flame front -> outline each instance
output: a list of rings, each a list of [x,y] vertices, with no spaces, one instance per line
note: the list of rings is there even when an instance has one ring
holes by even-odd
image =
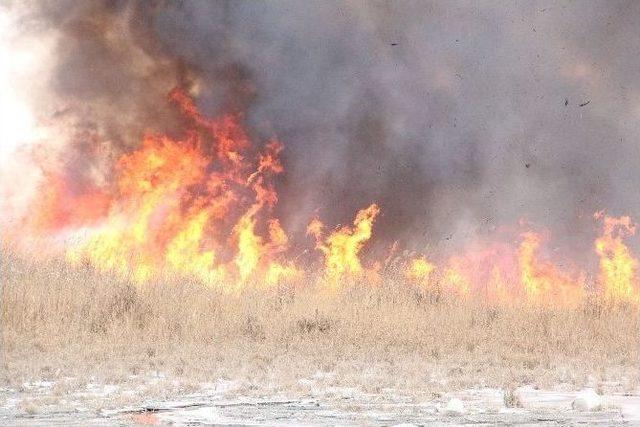
[[[316,218],[308,223],[307,234],[313,237],[322,267],[317,275],[297,264],[291,253],[290,239],[278,218],[272,215],[279,198],[273,180],[285,170],[280,160],[283,144],[276,140],[267,141],[260,150],[243,129],[240,115],[225,115],[212,119],[203,116],[184,92],[174,89],[169,98],[183,115],[187,129],[182,138],[150,134],[144,137],[139,148],[121,155],[114,165],[114,177],[104,185],[90,185],[77,194],[64,175],[45,173],[41,192],[33,204],[33,214],[24,219],[25,229],[39,237],[63,235],[73,237],[65,247],[67,257],[72,262],[131,277],[139,283],[146,283],[165,274],[191,277],[211,286],[237,292],[249,285],[274,286],[284,282],[306,283],[317,277],[320,283],[335,291],[354,279],[377,284],[387,277],[392,283],[415,286],[425,291],[461,298],[483,298],[492,303],[505,304],[520,301],[536,304],[576,304],[591,292],[597,292],[610,301],[640,304],[637,260],[624,240],[635,235],[635,225],[628,216],[610,217],[601,212],[595,214],[595,219],[602,222],[602,231],[595,241],[595,252],[599,260],[598,286],[591,286],[586,279],[588,270],[564,267],[543,251],[548,235],[528,228],[511,234],[510,240],[473,241],[452,253],[411,256],[396,256],[397,241],[384,260],[367,259],[362,250],[373,238],[374,224],[382,209],[375,203],[358,211],[352,225],[331,229]],[[390,265],[401,266],[400,274],[395,274]]]
[[[527,297],[530,301],[563,302],[573,302],[578,300],[582,297],[581,293],[583,289],[581,279],[571,277],[567,274],[560,272],[553,264],[539,260],[539,253],[542,241],[542,237],[537,233],[528,231],[522,234],[522,240],[519,252],[519,261],[522,283]]]
[[[366,242],[371,238],[374,220],[380,211],[376,204],[371,204],[368,208],[360,210],[357,214],[352,227],[345,226],[323,238],[323,225],[318,219],[314,219],[307,228],[307,233],[316,238],[316,247],[325,255],[325,275],[329,282],[336,286],[340,279],[346,275],[357,276],[363,274],[363,268],[359,257],[359,253]]]
[[[210,285],[238,286],[255,276],[273,284],[293,274],[294,268],[277,263],[276,257],[287,248],[288,238],[277,219],[268,216],[278,199],[269,179],[283,170],[278,158],[283,145],[277,141],[267,143],[254,164],[250,161],[252,147],[236,116],[225,116],[215,120],[208,120],[201,116],[189,98],[178,90],[170,95],[194,126],[181,141],[164,136],[148,135],[140,148],[121,157],[116,167],[118,186],[107,215],[89,238],[69,249],[68,257],[75,262],[85,260],[103,270],[114,270],[123,274],[131,273],[138,282],[146,281],[161,271],[195,277]],[[263,236],[257,230],[261,225],[267,232]]]
[[[594,217],[603,221],[603,228],[602,235],[595,240],[595,250],[599,257],[599,280],[604,289],[604,294],[607,299],[614,302],[618,301],[639,302],[638,287],[638,260],[634,258],[626,244],[623,242],[623,238],[635,235],[636,227],[628,216],[624,216],[617,218],[610,217],[601,212],[597,212]]]
[[[430,287],[430,279],[436,268],[435,264],[431,263],[423,256],[412,260],[405,274],[408,280],[418,283],[425,287]]]
[[[405,276],[409,281],[462,298],[474,297],[500,304],[506,304],[519,300],[531,303],[560,306],[574,305],[582,301],[587,293],[588,284],[585,271],[563,271],[551,262],[542,259],[541,251],[544,240],[540,233],[528,230],[521,233],[519,247],[515,250],[493,243],[484,248],[472,247],[468,252],[452,256],[440,267],[430,262],[423,256],[410,260],[407,264]],[[613,218],[598,212],[595,218],[604,220],[602,235],[596,239],[595,246],[600,265],[599,280],[602,286],[601,292],[605,299],[616,302],[639,303],[638,262],[622,239],[634,234],[635,228],[629,217]]]

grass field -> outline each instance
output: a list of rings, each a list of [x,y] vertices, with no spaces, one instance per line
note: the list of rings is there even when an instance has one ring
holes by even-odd
[[[337,293],[304,283],[268,290],[250,286],[240,293],[232,294],[212,290],[190,280],[175,278],[141,286],[85,268],[75,268],[58,259],[36,260],[5,249],[2,255],[2,304],[4,380],[13,385],[36,379],[79,378],[116,382],[135,375],[156,371],[173,377],[205,382],[223,378],[242,381],[255,389],[266,387],[293,391],[301,387],[300,379],[329,372],[327,385],[356,386],[372,392],[388,386],[419,394],[440,388],[457,389],[476,386],[515,387],[521,384],[534,384],[543,387],[566,382],[580,389],[587,381],[616,381],[631,390],[637,386],[640,323],[636,306],[609,307],[593,299],[573,308],[555,308],[527,305],[491,306],[481,301],[434,298],[387,276],[382,284],[347,283]]]

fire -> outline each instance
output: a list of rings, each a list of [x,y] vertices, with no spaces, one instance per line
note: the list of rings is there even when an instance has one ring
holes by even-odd
[[[430,279],[436,268],[435,264],[431,263],[423,256],[412,260],[405,274],[406,278],[410,280],[421,284],[428,287],[430,283]]]
[[[376,204],[371,204],[368,208],[360,210],[357,214],[352,227],[345,226],[333,232],[323,239],[323,225],[318,219],[314,219],[307,228],[307,233],[315,237],[316,241],[316,247],[325,255],[325,275],[329,282],[335,285],[346,275],[359,275],[364,271],[359,257],[359,253],[366,242],[371,238],[374,220],[381,210]]]
[[[277,219],[268,216],[278,197],[270,182],[271,176],[284,172],[278,156],[283,147],[278,141],[269,141],[254,163],[250,161],[252,147],[236,116],[225,116],[212,120],[202,117],[190,99],[181,91],[172,91],[171,98],[194,126],[183,139],[177,140],[159,134],[145,137],[140,148],[121,157],[116,166],[117,191],[101,224],[90,237],[68,251],[69,258],[77,262],[85,260],[102,270],[111,270],[124,274],[131,273],[138,282],[147,281],[159,272],[176,273],[195,277],[210,285],[223,285],[228,288],[245,283],[250,279],[262,280],[274,284],[297,273],[295,268],[279,263],[276,258],[287,248],[288,238]],[[230,220],[239,213],[237,220],[229,226]],[[267,229],[262,235],[257,229]]]
[[[561,272],[552,264],[539,259],[539,252],[542,241],[541,235],[532,231],[528,231],[523,233],[518,255],[521,279],[524,289],[526,297],[531,301],[535,301],[556,302],[562,300],[566,302],[579,300],[582,289],[581,282]]]
[[[200,250],[201,243],[203,239],[204,228],[209,218],[209,213],[206,211],[201,211],[188,221],[183,230],[179,232],[167,246],[166,255],[168,266],[177,272],[187,275],[194,275],[198,277],[206,283],[212,283],[223,278],[225,273],[221,270],[211,269],[214,264],[215,258],[215,254],[213,250]]]
[[[443,289],[448,293],[465,298],[469,296],[471,291],[471,280],[462,265],[462,258],[454,257],[449,261],[449,265],[445,268],[442,279],[443,285]]]
[[[598,212],[594,217],[603,223],[602,233],[595,239],[595,251],[599,258],[599,290],[589,286],[586,272],[559,267],[558,261],[544,256],[543,245],[549,236],[529,229],[510,232],[508,239],[478,240],[447,254],[411,258],[397,255],[398,242],[394,243],[385,259],[362,261],[362,250],[373,237],[373,225],[381,211],[376,202],[358,211],[352,224],[329,231],[318,218],[312,219],[306,228],[322,258],[321,274],[315,275],[298,265],[292,255],[289,235],[273,212],[278,200],[274,178],[285,171],[279,157],[285,146],[277,140],[266,141],[261,147],[250,140],[239,114],[208,118],[200,113],[190,97],[180,90],[173,90],[168,98],[183,113],[186,130],[181,137],[153,134],[146,135],[137,149],[121,155],[114,164],[112,177],[76,189],[72,177],[45,171],[40,193],[32,205],[33,214],[23,220],[25,229],[38,236],[66,236],[66,256],[72,263],[92,265],[96,270],[114,272],[144,284],[166,274],[193,278],[207,285],[230,291],[240,291],[250,285],[270,287],[286,282],[306,283],[314,277],[336,291],[352,278],[375,284],[386,279],[461,298],[483,298],[494,304],[508,304],[517,301],[540,304],[577,304],[590,292],[599,292],[607,300],[640,303],[639,264],[624,240],[635,234],[636,226],[627,215],[615,219]],[[400,275],[390,276],[397,264],[404,268]]]
[[[617,218],[608,216],[601,212],[597,212],[593,217],[603,221],[603,228],[602,235],[595,240],[595,250],[599,258],[599,281],[603,287],[605,297],[611,301],[639,302],[640,297],[638,293],[638,262],[622,239],[634,235],[636,230],[636,226],[627,215]]]
[[[243,216],[237,225],[236,230],[238,242],[238,252],[234,260],[240,276],[241,281],[245,281],[253,271],[257,268],[260,256],[261,248],[263,244],[261,237],[255,234],[255,220],[249,216]]]
[[[572,275],[561,271],[551,263],[541,259],[540,252],[543,241],[541,234],[531,231],[526,231],[520,234],[521,240],[518,248],[494,242],[481,245],[473,245],[467,252],[451,256],[440,269],[423,256],[414,259],[408,264],[405,274],[408,280],[432,286],[436,285],[448,294],[464,298],[472,297],[483,298],[490,302],[500,304],[509,303],[522,298],[530,302],[548,304],[573,304],[582,300],[584,292],[584,275]]]
[[[501,269],[496,264],[491,268],[490,278],[487,284],[487,301],[497,304],[507,304],[511,299],[506,279]]]

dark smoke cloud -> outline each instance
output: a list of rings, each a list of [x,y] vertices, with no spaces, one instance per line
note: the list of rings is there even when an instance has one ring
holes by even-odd
[[[380,242],[398,239],[408,245],[451,245],[523,217],[566,237],[564,241],[576,249],[592,239],[595,227],[591,216],[598,209],[640,217],[640,152],[638,119],[640,115],[640,34],[637,30],[640,3],[632,1],[572,2],[322,2],[318,1],[228,2],[186,1],[54,1],[41,3],[31,18],[60,35],[56,71],[51,80],[52,92],[69,103],[68,113],[95,127],[120,149],[133,147],[144,129],[173,130],[176,119],[162,101],[172,85],[190,86],[201,108],[211,115],[225,108],[245,111],[253,132],[262,139],[276,135],[285,143],[286,175],[281,179],[279,213],[290,230],[301,234],[309,219],[317,213],[329,223],[350,222],[356,210],[375,200],[384,210],[375,234]]]

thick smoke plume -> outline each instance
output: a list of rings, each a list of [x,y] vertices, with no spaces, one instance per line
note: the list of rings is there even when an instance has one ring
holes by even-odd
[[[43,88],[34,101],[40,116],[73,130],[70,142],[52,156],[41,155],[46,146],[29,149],[39,152],[44,168],[63,168],[81,190],[109,179],[110,157],[137,147],[144,131],[177,132],[180,120],[164,100],[171,87],[180,86],[191,92],[206,115],[225,110],[242,111],[260,141],[276,135],[284,144],[285,173],[279,183],[278,215],[291,234],[303,236],[309,219],[319,213],[330,225],[351,220],[354,211],[376,200],[383,212],[376,227],[376,242],[386,245],[397,239],[408,247],[451,246],[523,217],[564,237],[560,243],[576,248],[593,240],[593,211],[604,209],[613,214],[640,215],[640,143],[639,31],[640,2],[625,1],[589,3],[527,2],[354,2],[96,1],[55,1],[9,5],[23,34],[54,40],[49,73],[41,76]]]

